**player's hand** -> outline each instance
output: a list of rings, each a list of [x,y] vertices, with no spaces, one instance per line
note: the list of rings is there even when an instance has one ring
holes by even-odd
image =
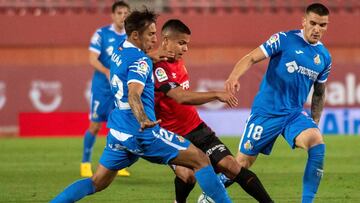
[[[104,74],[106,75],[106,76],[109,81],[110,79],[110,70],[108,69],[107,68]]]
[[[161,50],[154,50],[150,52],[149,51],[148,56],[152,59],[153,63],[156,63],[162,61],[166,61],[170,59],[170,58],[174,58],[175,56],[175,54],[174,53],[169,51],[170,52],[168,52]]]
[[[146,120],[142,122],[140,122],[140,127],[139,131],[142,132],[143,132],[143,130],[147,128],[151,128],[155,126],[160,123],[161,123],[161,119],[160,119],[156,121],[154,121]]]
[[[232,92],[230,93],[235,94],[236,91],[237,93],[240,89],[240,84],[238,80],[239,79],[229,78],[225,81],[225,90],[228,92]]]
[[[229,107],[233,108],[237,106],[238,104],[238,99],[232,94],[228,92],[218,92],[218,96],[217,96],[219,101],[226,103]]]

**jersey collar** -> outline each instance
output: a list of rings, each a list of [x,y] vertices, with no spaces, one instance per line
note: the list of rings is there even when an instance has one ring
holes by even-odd
[[[114,32],[118,35],[122,35],[126,34],[124,27],[121,31],[122,32],[117,32],[115,28],[115,26],[116,25],[112,24],[111,23],[110,30]]]
[[[126,48],[135,48],[139,50],[141,50],[132,43],[127,40],[125,40],[123,44],[123,47]]]
[[[302,28],[300,31],[301,32],[296,33],[296,35],[297,35],[303,39],[306,43],[312,46],[322,45],[322,44],[319,40],[316,44],[312,44],[307,41],[304,36],[304,32]]]

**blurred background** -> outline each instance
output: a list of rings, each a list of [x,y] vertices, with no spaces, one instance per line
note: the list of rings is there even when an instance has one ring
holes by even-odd
[[[65,136],[82,135],[88,126],[87,114],[89,106],[90,85],[93,69],[88,63],[88,48],[91,36],[97,28],[111,23],[110,14],[113,0],[0,0],[0,136],[27,136],[58,135]],[[131,7],[140,9],[144,5],[157,11],[160,15],[157,25],[159,30],[165,21],[171,18],[179,18],[193,30],[189,50],[185,57],[186,65],[190,75],[190,86],[192,90],[203,91],[213,89],[222,89],[224,82],[237,61],[247,53],[264,42],[274,33],[294,29],[300,29],[305,6],[314,1],[299,0],[127,0]],[[326,134],[359,135],[360,128],[360,0],[329,0],[320,1],[331,9],[329,29],[322,40],[332,54],[333,66],[328,82],[326,107],[320,125],[322,132]],[[240,101],[239,108],[231,110],[219,103],[212,103],[199,107],[201,115],[219,135],[239,135],[249,114],[249,109],[267,65],[267,61],[253,66],[241,80],[241,89],[237,96]]]

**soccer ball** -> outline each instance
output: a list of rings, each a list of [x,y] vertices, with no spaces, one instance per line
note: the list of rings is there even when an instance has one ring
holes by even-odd
[[[204,193],[202,193],[199,197],[197,201],[197,203],[215,203],[215,201]]]

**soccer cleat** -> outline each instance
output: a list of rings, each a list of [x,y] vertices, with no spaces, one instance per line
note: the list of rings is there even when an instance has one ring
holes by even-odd
[[[203,192],[202,193],[198,198],[197,203],[215,203],[215,201],[208,196]]]
[[[117,176],[128,177],[130,176],[130,172],[125,168],[120,170],[119,170],[117,174]]]
[[[87,162],[83,163],[81,163],[80,168],[80,173],[81,177],[92,177],[93,175],[91,167],[91,163]]]

